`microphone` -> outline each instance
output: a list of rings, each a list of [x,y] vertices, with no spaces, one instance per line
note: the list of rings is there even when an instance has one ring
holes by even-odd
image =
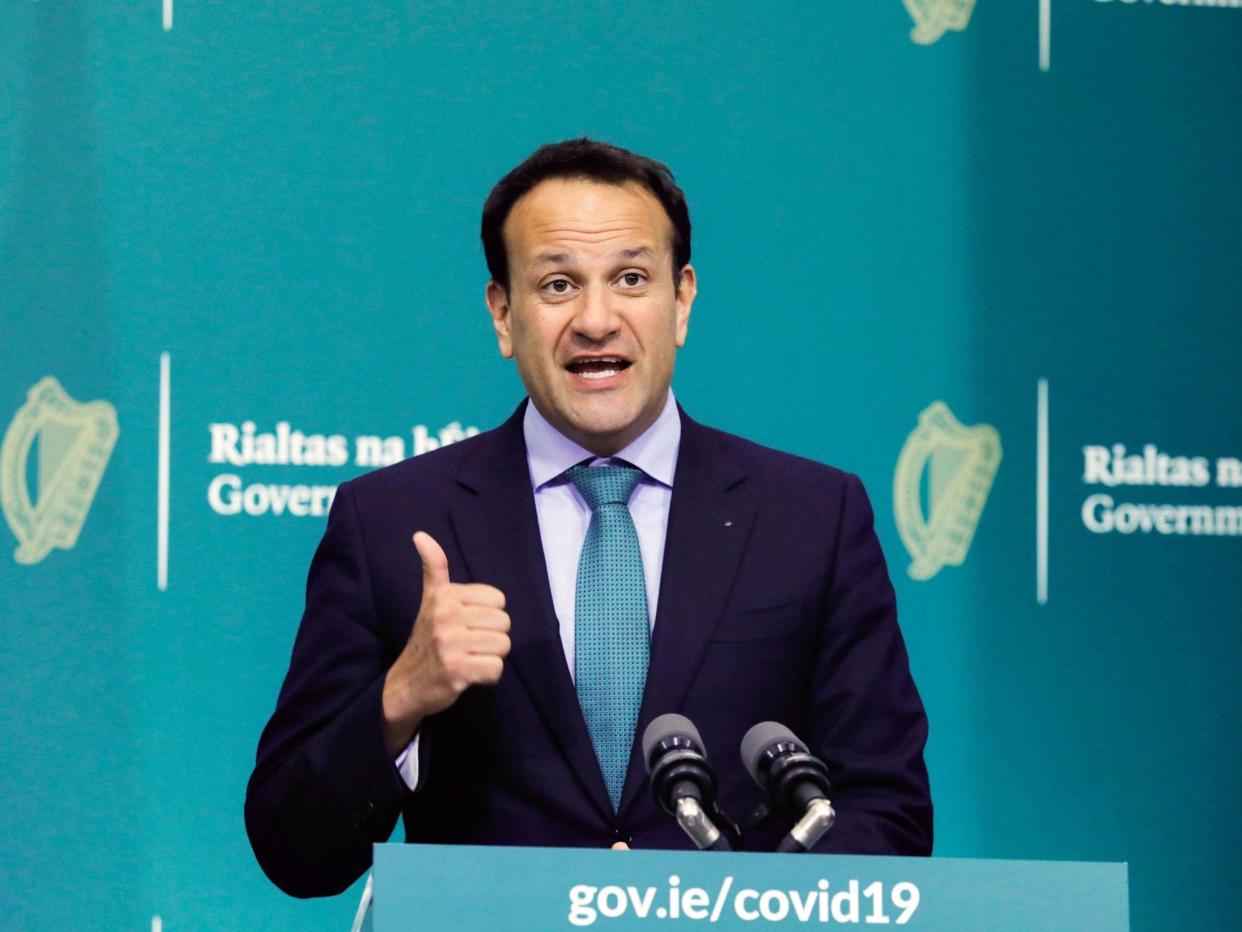
[[[831,789],[826,766],[785,726],[775,722],[761,722],[750,728],[743,738],[740,750],[743,764],[757,784],[765,790],[772,808],[794,821],[793,827],[777,848],[777,852],[807,852],[832,827],[837,816],[827,796]]]
[[[709,813],[720,815],[714,806],[717,788],[716,778],[707,760],[699,732],[690,720],[678,714],[668,713],[655,718],[644,731],[641,745],[654,796],[659,806],[673,817],[699,849],[731,851],[733,847],[709,817]]]

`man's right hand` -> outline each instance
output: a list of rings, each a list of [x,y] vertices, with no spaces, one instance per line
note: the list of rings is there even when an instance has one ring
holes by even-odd
[[[390,756],[395,757],[409,744],[424,718],[448,708],[472,684],[496,684],[503,671],[503,659],[510,651],[510,618],[504,610],[506,596],[497,588],[484,584],[459,584],[450,582],[447,559],[440,545],[427,532],[413,534],[413,542],[422,563],[423,582],[422,601],[407,644],[386,675],[382,698],[385,742]]]

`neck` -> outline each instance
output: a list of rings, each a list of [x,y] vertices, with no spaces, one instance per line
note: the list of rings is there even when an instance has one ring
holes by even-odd
[[[543,417],[561,434],[595,455],[604,458],[614,456],[641,436],[658,420],[668,400],[668,390],[666,389],[657,405],[641,413],[638,419],[613,432],[601,433],[589,433],[578,429],[559,418],[550,417],[538,404],[536,408]],[[532,397],[531,404],[535,403]]]

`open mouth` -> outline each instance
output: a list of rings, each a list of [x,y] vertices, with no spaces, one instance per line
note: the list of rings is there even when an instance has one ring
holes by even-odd
[[[569,372],[584,378],[594,380],[605,379],[615,376],[629,367],[632,363],[624,358],[615,356],[602,356],[600,357],[580,357],[568,363],[565,367]]]

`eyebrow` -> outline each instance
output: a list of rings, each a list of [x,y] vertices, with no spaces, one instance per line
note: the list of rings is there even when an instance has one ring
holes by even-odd
[[[621,250],[616,254],[621,258],[629,259],[638,258],[654,258],[654,253],[649,247],[643,246],[641,247],[629,248]]]
[[[621,259],[654,258],[655,254],[651,248],[646,246],[619,249],[614,255]],[[562,264],[571,261],[574,255],[567,253],[541,253],[534,258],[534,264]]]

